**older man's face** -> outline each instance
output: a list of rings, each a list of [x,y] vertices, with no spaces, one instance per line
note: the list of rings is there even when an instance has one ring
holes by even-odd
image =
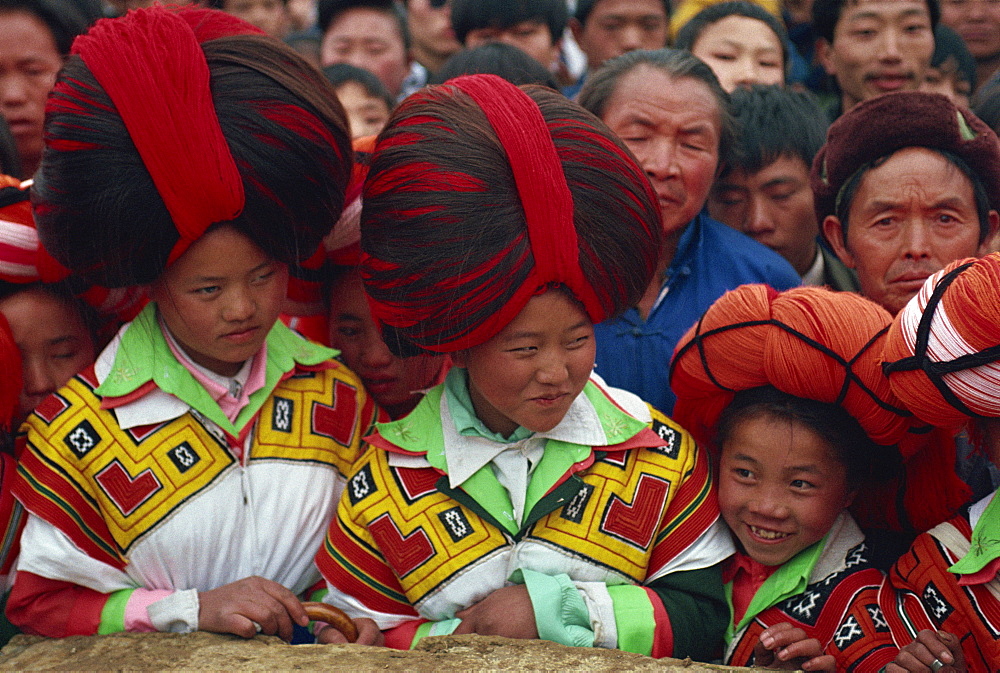
[[[882,164],[866,171],[849,206],[846,238],[840,220],[830,215],[824,222],[824,231],[842,262],[857,272],[862,294],[895,314],[918,292],[926,278],[956,259],[981,255],[986,251],[980,244],[980,228],[971,181],[945,157],[929,149],[914,147],[898,151]],[[991,232],[996,230],[999,219],[996,211],[990,211]]]

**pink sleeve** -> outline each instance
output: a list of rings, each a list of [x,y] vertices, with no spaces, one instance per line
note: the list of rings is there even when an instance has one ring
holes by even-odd
[[[153,632],[157,630],[150,621],[147,608],[152,604],[174,593],[172,590],[152,590],[140,588],[134,590],[129,598],[125,608],[124,620],[125,630],[131,632]]]

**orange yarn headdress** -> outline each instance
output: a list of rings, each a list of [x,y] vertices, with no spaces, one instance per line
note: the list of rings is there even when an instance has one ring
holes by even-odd
[[[975,417],[1000,418],[1000,254],[994,253],[980,259],[959,260],[928,278],[919,292],[898,315],[894,321],[884,348],[885,369],[894,391],[918,417],[935,426],[956,429]]]
[[[794,396],[839,405],[857,421],[875,444],[891,445],[901,440],[910,425],[907,412],[892,392],[880,368],[881,343],[891,322],[891,315],[875,303],[851,293],[839,293],[816,287],[799,287],[780,293],[765,285],[744,285],[720,297],[678,343],[671,369],[671,385],[677,397],[673,417],[703,443],[711,443],[719,416],[739,391],[767,385]]]

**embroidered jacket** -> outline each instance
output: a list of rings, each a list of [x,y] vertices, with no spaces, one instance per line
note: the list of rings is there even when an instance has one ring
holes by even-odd
[[[968,516],[958,516],[918,536],[907,553],[900,558],[889,573],[890,583],[899,591],[898,600],[900,611],[890,623],[900,644],[910,643],[921,629],[940,629],[956,635],[961,642],[969,673],[994,673],[1000,665],[1000,581],[995,572],[995,564],[991,570],[992,576],[985,581],[963,585],[959,583],[961,577],[948,569],[973,552],[973,528],[982,516],[992,514],[984,511],[995,493],[970,508]],[[991,534],[984,544],[1000,545],[1000,540]]]
[[[863,535],[849,514],[843,512],[824,539],[800,553],[771,575],[759,589],[739,623],[729,627],[726,663],[735,666],[751,666],[754,662],[754,650],[764,629],[787,621],[824,645],[824,653],[835,656],[838,671],[876,671],[893,660],[898,652],[880,603],[892,598],[883,573],[873,566],[867,556],[867,547]]]
[[[591,379],[557,428],[523,441],[544,442],[544,451],[527,487],[522,525],[509,515],[512,502],[488,463],[458,488],[450,487],[444,456],[472,439],[456,433],[442,385],[431,390],[409,417],[379,426],[369,449],[357,463],[316,564],[333,590],[327,600],[356,616],[372,617],[386,630],[419,619],[443,622],[491,593],[523,578],[532,594],[540,637],[550,625],[539,610],[559,608],[536,603],[530,578],[559,577],[564,580],[555,593],[584,594],[589,615],[582,618],[581,641],[568,644],[614,647],[660,656],[689,652],[705,657],[718,648],[724,624],[719,564],[733,549],[721,522],[707,461],[684,430],[627,392],[605,388]],[[597,418],[604,441],[591,446],[554,439],[573,430],[587,417]]]
[[[305,342],[278,323],[267,338],[268,383],[232,425],[219,409],[199,400],[199,411],[163,388],[187,386],[185,399],[205,393],[168,352],[150,308],[119,334],[94,365],[43,402],[29,419],[15,493],[29,511],[16,584],[7,610],[13,622],[52,637],[127,629],[126,607],[134,591],[160,590],[148,608],[153,629],[186,631],[197,628],[197,593],[256,574],[301,593],[320,578],[311,560],[332,516],[349,469],[377,412],[354,374],[328,357],[334,352]],[[148,357],[138,357],[126,346],[133,329],[158,346]],[[110,408],[103,391],[122,392],[126,403]]]

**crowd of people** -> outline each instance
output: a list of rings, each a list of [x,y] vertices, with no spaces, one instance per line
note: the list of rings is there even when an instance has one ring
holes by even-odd
[[[52,637],[150,631],[277,635],[287,641],[413,647],[423,636],[480,633],[780,670],[903,672],[1000,671],[1000,272],[1000,4],[986,0],[678,0],[212,0],[184,7],[123,0],[0,0],[0,639],[19,631]]]

